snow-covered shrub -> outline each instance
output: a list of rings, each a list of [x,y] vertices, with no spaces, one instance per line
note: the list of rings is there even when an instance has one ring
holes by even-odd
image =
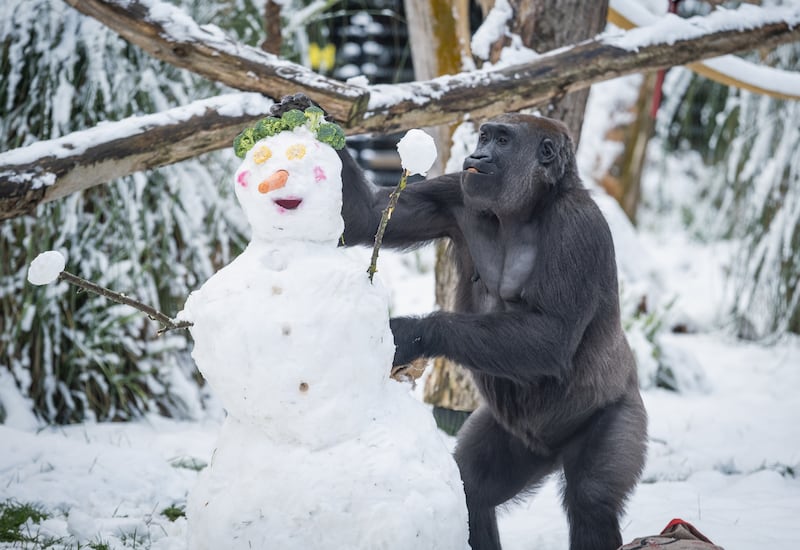
[[[797,148],[800,143],[800,104],[796,101],[783,100],[725,87],[696,76],[673,78],[672,100],[667,102],[659,133],[672,151],[691,149],[699,152],[702,163],[695,171],[704,176],[693,182],[695,189],[683,199],[684,222],[700,237],[706,239],[726,238],[741,242],[740,250],[730,265],[730,288],[732,317],[739,335],[748,338],[760,338],[777,335],[786,331],[800,333],[800,293],[797,288],[800,277],[800,155]],[[800,46],[788,45],[779,48],[760,62],[795,72],[800,68]]]
[[[124,419],[150,409],[173,415],[192,415],[200,404],[196,372],[188,354],[188,334],[176,331],[157,337],[157,325],[131,309],[60,284],[37,288],[26,282],[27,265],[42,250],[57,249],[67,256],[67,269],[175,315],[189,293],[232,257],[244,242],[242,221],[236,219],[235,198],[227,183],[234,157],[228,150],[147,173],[140,173],[39,207],[34,215],[0,223],[0,368],[11,373],[22,393],[32,399],[38,416],[49,422],[72,422],[87,418]],[[153,113],[220,92],[219,86],[155,60],[91,18],[85,17],[63,3],[46,0],[8,0],[4,5],[0,31],[0,150],[7,150],[135,114]],[[261,19],[258,10],[249,0],[207,2],[184,0],[178,3],[201,22],[213,22],[251,45],[257,41]]]

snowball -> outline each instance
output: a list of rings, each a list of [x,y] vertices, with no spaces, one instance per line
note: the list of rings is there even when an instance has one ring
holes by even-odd
[[[43,285],[48,284],[56,280],[65,267],[66,261],[65,257],[59,251],[51,250],[39,254],[31,263],[28,273],[28,281],[35,285]]]
[[[431,136],[422,130],[418,129],[411,129],[405,135],[397,144],[397,148],[401,158],[402,167],[409,172],[409,175],[419,174],[424,176],[431,167],[437,156],[437,152],[434,140]]]

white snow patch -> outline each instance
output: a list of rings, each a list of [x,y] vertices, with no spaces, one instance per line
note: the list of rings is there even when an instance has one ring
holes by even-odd
[[[419,174],[425,176],[432,166],[437,156],[436,146],[433,137],[424,131],[419,129],[410,129],[397,144],[397,149],[400,155],[402,167],[411,175]]]
[[[473,54],[485,60],[488,60],[491,46],[501,38],[507,31],[507,23],[513,16],[513,10],[508,1],[509,0],[497,0],[487,16],[472,37],[471,42],[471,47]]]
[[[30,264],[27,278],[30,283],[36,285],[46,285],[56,280],[65,267],[66,263],[66,259],[62,253],[54,250],[50,250],[39,254]]]

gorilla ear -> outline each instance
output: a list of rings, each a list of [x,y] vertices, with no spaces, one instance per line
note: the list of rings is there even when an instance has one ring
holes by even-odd
[[[540,142],[537,154],[538,159],[541,164],[548,164],[555,160],[556,156],[556,147],[552,140],[547,137]]]

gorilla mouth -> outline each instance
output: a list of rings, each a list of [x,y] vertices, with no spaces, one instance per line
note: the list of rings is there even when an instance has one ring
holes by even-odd
[[[302,200],[301,198],[287,198],[283,199],[277,199],[273,202],[280,207],[286,210],[293,210],[297,208],[301,204]]]
[[[473,167],[469,167],[466,171],[471,173],[475,173],[477,174],[481,173],[477,168]]]

